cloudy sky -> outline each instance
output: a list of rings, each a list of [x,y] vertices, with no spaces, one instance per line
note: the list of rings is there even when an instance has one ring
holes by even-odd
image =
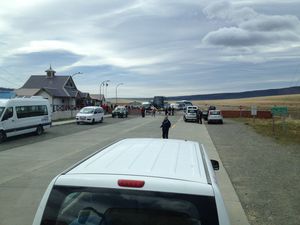
[[[300,0],[235,0],[231,1],[195,0],[62,0],[0,0],[0,86],[18,88],[32,75],[43,75],[50,64],[57,71],[57,75],[69,75],[78,72],[84,73],[74,76],[74,81],[80,90],[99,94],[99,84],[105,80],[111,80],[108,87],[108,97],[114,97],[116,84],[125,83],[117,89],[120,97],[150,97],[156,95],[170,96],[239,91],[274,88],[300,85]]]

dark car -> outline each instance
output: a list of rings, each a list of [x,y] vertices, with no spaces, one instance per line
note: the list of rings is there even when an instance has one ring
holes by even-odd
[[[120,118],[124,118],[128,117],[128,112],[126,108],[124,107],[119,107],[115,108],[112,112],[112,116],[113,118],[116,117]]]

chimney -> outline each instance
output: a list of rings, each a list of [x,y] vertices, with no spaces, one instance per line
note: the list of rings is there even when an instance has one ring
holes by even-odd
[[[49,69],[45,71],[47,75],[47,78],[53,78],[55,75],[56,71],[55,71],[51,68],[51,64]]]

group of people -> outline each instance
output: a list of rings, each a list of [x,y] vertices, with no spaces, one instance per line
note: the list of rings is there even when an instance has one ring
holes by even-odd
[[[165,113],[166,117],[167,115],[171,115],[174,116],[175,108],[173,107],[168,106],[170,107],[166,108],[165,109]]]

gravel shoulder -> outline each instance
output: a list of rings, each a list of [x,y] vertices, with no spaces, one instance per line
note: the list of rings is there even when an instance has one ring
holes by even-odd
[[[206,125],[208,131],[216,147],[225,168],[234,186],[251,225],[298,225],[300,220],[300,178],[299,174],[300,170],[300,145],[284,145],[276,143],[270,138],[259,135],[250,127],[240,122],[229,120],[225,120],[223,125]]]

